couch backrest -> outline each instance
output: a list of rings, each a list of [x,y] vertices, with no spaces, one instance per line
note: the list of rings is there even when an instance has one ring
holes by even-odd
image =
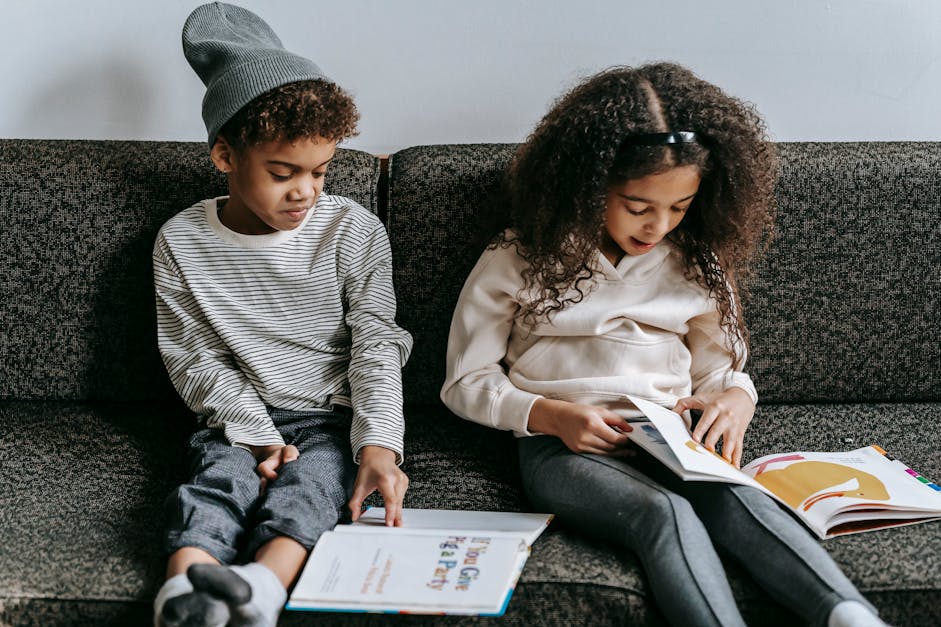
[[[781,144],[778,237],[759,268],[747,317],[753,337],[750,370],[765,402],[940,400],[941,392],[941,346],[936,332],[941,316],[941,144],[929,143]],[[150,250],[157,230],[170,216],[200,199],[224,193],[224,179],[212,170],[203,143],[0,140],[0,341],[0,399],[85,399],[130,400],[175,398],[156,352]],[[416,344],[405,374],[407,401],[435,404],[444,373],[444,355],[451,312],[464,280],[480,252],[471,243],[476,217],[496,189],[514,144],[417,146],[394,154],[390,163],[388,225],[393,246],[400,322],[415,335]],[[329,173],[328,190],[350,196],[375,212],[380,166],[375,156],[341,149]]]
[[[474,247],[475,218],[498,190],[503,172],[516,146],[512,144],[474,144],[470,145],[438,145],[410,148],[391,155],[389,165],[388,228],[393,251],[393,261],[399,323],[414,335],[414,347],[404,372],[405,402],[431,404],[438,403],[438,394],[444,378],[445,354],[452,312],[463,283],[482,251]]]
[[[212,169],[205,144],[165,142],[0,140],[0,317],[0,399],[75,399],[134,400],[175,398],[156,349],[151,250],[157,230],[170,216],[202,199],[225,194],[225,179]],[[376,212],[379,159],[358,151],[340,150],[330,169],[326,185],[329,192],[347,195]]]
[[[921,142],[873,143],[797,143],[780,145],[781,177],[778,187],[777,237],[762,265],[747,318],[754,339],[750,369],[765,401],[941,401],[941,341],[937,332],[941,319],[941,144]]]
[[[747,319],[752,335],[752,355],[748,366],[764,402],[839,402],[941,400],[941,342],[937,339],[941,315],[941,143],[803,143],[780,145],[781,161],[777,239],[759,266]],[[451,313],[464,279],[482,251],[468,247],[475,216],[496,188],[514,145],[455,145],[410,148],[392,155],[390,164],[389,217],[400,321],[415,337],[415,348],[406,370],[406,401],[435,404],[444,374],[444,355]]]

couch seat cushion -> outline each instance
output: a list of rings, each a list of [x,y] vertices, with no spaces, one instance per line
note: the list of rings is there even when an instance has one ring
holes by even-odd
[[[160,551],[163,499],[186,474],[185,439],[191,425],[186,410],[176,406],[43,402],[3,402],[0,411],[0,625],[144,625],[150,620],[150,602],[163,577],[165,563]],[[662,625],[662,617],[651,605],[645,579],[632,555],[554,524],[536,543],[505,617],[499,623],[505,625]],[[519,510],[528,508],[517,477],[514,437],[460,420],[440,407],[409,407],[405,469],[412,482],[405,504],[410,507]],[[761,406],[749,437],[749,456],[794,450],[844,449],[877,442],[929,478],[941,477],[937,445],[915,426],[928,423],[941,408],[937,403],[827,406]],[[824,545],[863,591],[894,624],[933,625],[938,611],[937,591],[941,586],[941,523],[930,523],[827,540]],[[496,624],[495,619],[401,617],[285,612],[281,625]],[[792,625],[795,618],[777,605],[733,564],[727,564],[733,589],[750,624]]]
[[[103,625],[124,616],[127,609],[112,602],[141,600],[149,603],[164,575],[165,563],[161,554],[162,502],[186,471],[184,448],[187,426],[181,418],[186,415],[178,406],[118,404],[96,405],[59,402],[6,402],[0,403],[0,489],[0,624],[56,624],[72,615],[95,617]],[[117,614],[100,614],[93,602],[108,602]]]
[[[442,407],[412,408],[407,412],[406,467],[412,484],[405,503],[409,507],[524,510],[529,508],[519,482],[513,436],[458,419]],[[534,545],[506,619],[518,618],[521,624],[532,624],[532,615],[518,616],[513,609],[532,603],[546,613],[535,624],[577,624],[580,610],[598,603],[591,624],[623,624],[623,616],[630,615],[633,624],[660,624],[662,618],[645,603],[650,595],[636,559],[611,545],[593,542],[554,523]],[[766,454],[794,451],[846,450],[876,443],[928,478],[941,480],[941,461],[937,444],[918,425],[930,424],[941,411],[941,403],[916,404],[830,405],[760,405],[746,440],[747,460]],[[828,539],[822,543],[866,596],[878,606],[889,623],[932,626],[941,608],[936,592],[941,586],[941,521]],[[755,586],[739,566],[726,562],[731,582],[746,618],[763,625],[792,624],[797,619]],[[443,477],[446,489],[434,489]]]

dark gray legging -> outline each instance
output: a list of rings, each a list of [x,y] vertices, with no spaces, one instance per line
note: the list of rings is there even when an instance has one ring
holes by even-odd
[[[741,563],[763,589],[812,625],[825,625],[833,606],[846,599],[868,603],[816,540],[768,496],[750,487],[708,482],[684,482],[644,452],[626,460],[598,455],[573,453],[555,436],[536,436],[519,439],[520,465],[524,487],[536,509],[555,514],[566,525],[588,535],[629,548],[638,555],[660,609],[672,625],[744,625],[714,546],[719,547]]]

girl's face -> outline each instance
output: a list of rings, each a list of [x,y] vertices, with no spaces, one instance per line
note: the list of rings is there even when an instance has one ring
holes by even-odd
[[[605,235],[601,247],[603,254],[615,265],[623,255],[641,255],[650,251],[681,222],[699,188],[701,177],[699,168],[695,166],[678,166],[657,174],[652,174],[609,186],[605,209]]]

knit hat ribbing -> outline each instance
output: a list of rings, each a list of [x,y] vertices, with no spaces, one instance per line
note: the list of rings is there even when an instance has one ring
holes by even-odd
[[[198,6],[185,21],[182,34],[184,56],[207,87],[202,106],[202,115],[207,128],[209,145],[213,145],[220,128],[240,109],[261,94],[286,84],[304,80],[329,80],[315,63],[305,58],[287,51],[276,34],[262,19],[252,12],[240,7],[219,2]]]

